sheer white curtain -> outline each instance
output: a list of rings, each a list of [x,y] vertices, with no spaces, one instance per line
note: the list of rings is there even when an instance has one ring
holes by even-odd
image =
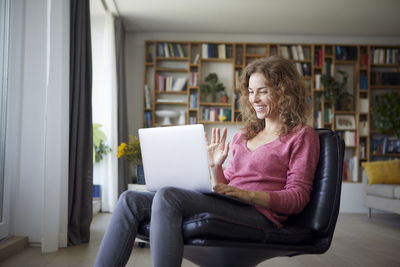
[[[94,36],[92,44],[93,48],[93,90],[92,94],[93,108],[93,122],[102,124],[101,130],[105,133],[107,138],[106,144],[111,147],[112,152],[107,154],[100,163],[94,163],[94,184],[100,184],[101,188],[101,210],[107,212],[112,212],[117,201],[118,195],[118,164],[116,155],[118,146],[117,134],[118,128],[117,121],[117,87],[116,64],[115,41],[114,18],[110,12],[106,11],[104,18],[97,18],[92,25],[92,36]]]

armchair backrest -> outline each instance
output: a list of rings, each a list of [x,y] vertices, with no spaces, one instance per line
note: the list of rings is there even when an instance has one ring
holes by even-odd
[[[320,139],[320,156],[315,175],[310,201],[302,212],[299,214],[292,216],[288,222],[288,225],[302,226],[310,229],[314,232],[314,236],[323,237],[332,237],[338,215],[340,204],[340,199],[342,180],[342,173],[344,153],[344,143],[338,134],[328,129],[316,129]]]

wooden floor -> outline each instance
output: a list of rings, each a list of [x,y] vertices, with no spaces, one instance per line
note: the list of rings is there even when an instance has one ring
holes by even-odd
[[[290,258],[286,257],[272,259],[259,264],[258,267],[267,267],[277,266],[281,267],[338,266],[377,267],[381,266],[388,267],[400,267],[400,216],[391,214],[373,214],[373,219],[368,219],[366,214],[340,214],[337,225],[332,245],[328,252],[322,255],[303,255]],[[40,249],[31,247],[12,257],[0,263],[0,266],[9,267],[22,267],[24,266],[35,267],[93,266],[97,252],[102,236],[110,218],[110,214],[99,214],[94,217],[91,230],[91,240],[89,244],[64,248],[55,253],[41,254]],[[135,246],[127,266],[146,267],[151,265],[151,259],[149,247],[142,249]],[[197,266],[185,260],[181,266],[188,267]]]

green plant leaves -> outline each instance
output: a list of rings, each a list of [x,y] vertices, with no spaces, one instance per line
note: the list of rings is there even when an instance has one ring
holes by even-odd
[[[377,96],[376,101],[371,108],[372,117],[376,124],[376,130],[378,133],[397,136],[400,136],[400,95],[394,91],[390,93],[385,93]]]

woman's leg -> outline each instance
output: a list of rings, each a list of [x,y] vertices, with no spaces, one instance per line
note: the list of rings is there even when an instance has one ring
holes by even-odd
[[[169,187],[158,190],[153,200],[151,219],[150,236],[150,244],[153,266],[158,267],[174,267],[181,266],[184,243],[182,232],[182,219],[201,212],[209,212],[216,213],[243,223],[266,229],[272,229],[272,223],[252,206],[242,205],[197,192],[172,187]]]
[[[140,222],[149,218],[151,214],[151,207],[154,193],[133,191],[125,191],[120,197],[111,218],[111,220],[104,236],[98,253],[95,265],[96,267],[103,266],[111,267],[118,266],[125,266],[128,260],[132,250],[137,232],[137,228]]]

